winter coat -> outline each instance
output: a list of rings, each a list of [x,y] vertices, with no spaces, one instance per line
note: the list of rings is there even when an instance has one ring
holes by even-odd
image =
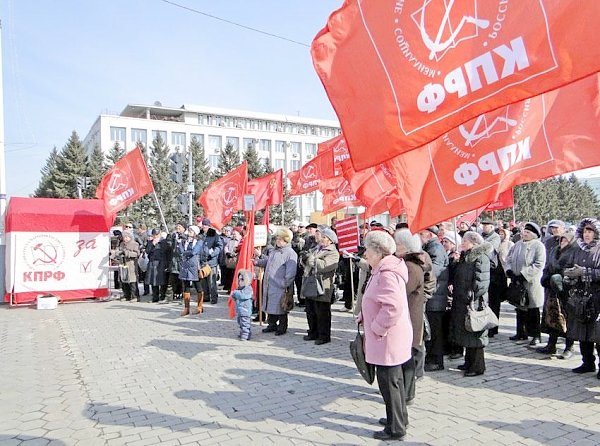
[[[307,299],[323,302],[331,302],[332,295],[334,291],[334,280],[340,257],[339,253],[334,244],[325,247],[317,246],[310,250],[307,255],[303,256],[302,262],[304,269],[304,278],[313,275],[317,275],[321,277],[324,290],[324,295],[315,297],[304,297]]]
[[[462,252],[460,258],[454,267],[452,303],[450,321],[450,338],[455,344],[465,347],[474,348],[485,347],[489,342],[487,330],[476,332],[470,332],[465,329],[465,319],[470,303],[474,299],[478,302],[481,298],[487,305],[488,299],[488,290],[490,283],[490,261],[489,254],[493,248],[487,241],[467,251]]]
[[[146,252],[148,256],[149,263],[144,282],[149,285],[154,286],[161,286],[167,284],[167,272],[169,264],[170,248],[166,240],[160,240],[156,245],[151,241],[148,242],[146,246]]]
[[[501,241],[498,251],[498,255],[499,259],[504,271],[506,271],[506,261],[511,248],[514,246],[514,242],[512,242],[510,238],[511,234],[509,230],[503,228],[499,231],[504,231],[505,235],[504,241]]]
[[[115,256],[123,267],[127,268],[127,283],[137,283],[137,278],[136,272],[137,270],[137,260],[140,254],[139,244],[135,240],[131,239],[128,243],[121,241],[115,252]]]
[[[177,275],[180,271],[181,265],[181,254],[178,248],[180,241],[187,238],[187,234],[180,234],[176,232],[168,236],[167,240],[172,251],[170,265],[170,272]]]
[[[411,348],[413,336],[406,290],[406,285],[408,281],[408,270],[405,261],[392,255],[384,257],[372,270],[370,279],[364,292],[362,302],[362,310],[358,318],[364,324],[365,344],[364,348],[367,362],[375,365],[390,366],[396,366],[404,363],[411,358]]]
[[[262,284],[263,289],[262,302],[262,310],[272,315],[281,315],[287,313],[281,309],[281,300],[284,294],[286,288],[290,286],[294,281],[297,267],[297,255],[289,245],[282,247],[275,247],[269,251],[268,257],[256,260],[256,265],[265,269]]]
[[[417,347],[421,346],[423,342],[425,300],[425,293],[424,289],[425,281],[425,273],[431,269],[431,263],[426,264],[425,259],[430,260],[426,253],[408,253],[401,256],[405,261],[408,271],[408,280],[406,288],[411,324],[412,323],[413,336],[412,347]]]
[[[441,312],[446,310],[448,298],[448,285],[449,275],[448,267],[449,263],[447,253],[437,238],[434,238],[426,243],[422,249],[430,256],[432,264],[432,274],[435,278],[436,282],[436,287],[432,297],[426,302],[426,311]]]
[[[534,239],[529,241],[520,240],[513,246],[508,255],[507,260],[507,271],[511,271],[515,276],[524,278],[529,298],[529,303],[528,308],[542,308],[544,301],[544,291],[541,283],[541,279],[546,260],[546,251],[544,246],[539,239]]]
[[[203,248],[202,252],[200,256],[200,261],[202,265],[207,264],[214,268],[218,266],[218,262],[220,253],[223,248],[223,242],[222,238],[213,228],[209,228],[206,234],[203,238]]]
[[[366,281],[370,275],[370,266],[366,260],[361,258],[356,264],[358,271],[358,284],[356,290],[356,299],[354,311],[354,315],[357,317],[361,310],[363,291],[366,285]]]
[[[179,279],[185,281],[199,281],[198,273],[199,267],[199,258],[203,248],[203,241],[201,240],[194,239],[192,244],[188,240],[182,241],[178,244],[177,251],[181,259],[179,275]]]
[[[582,277],[565,281],[569,294],[567,301],[567,336],[576,340],[600,343],[600,322],[596,321],[600,308],[600,221],[590,218],[585,218],[579,224],[575,233],[577,247],[565,262],[564,269],[578,265],[586,268]],[[590,322],[585,322],[575,317],[574,298],[583,295],[591,296],[590,306],[596,317]],[[583,231],[587,224],[595,228],[596,235],[592,243],[586,244],[583,239]]]
[[[253,299],[253,290],[251,285],[247,285],[237,289],[232,293],[232,297],[235,302],[236,315],[249,317],[252,313]],[[252,282],[252,278],[249,273],[246,281],[244,282],[251,284]]]

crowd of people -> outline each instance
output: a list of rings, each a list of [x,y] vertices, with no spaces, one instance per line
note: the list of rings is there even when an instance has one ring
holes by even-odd
[[[267,319],[263,333],[286,334],[288,326],[289,299],[296,298],[296,305],[304,307],[308,333],[302,338],[319,346],[331,342],[332,306],[341,290],[344,305],[341,311],[353,311],[357,322],[364,326],[366,361],[376,366],[377,382],[386,406],[386,416],[378,421],[385,427],[374,436],[383,440],[403,438],[408,424],[407,406],[415,399],[417,379],[427,372],[445,370],[444,357],[464,360],[458,367],[466,377],[480,376],[486,372],[485,348],[498,333],[498,328],[473,332],[465,326],[465,319],[470,309],[488,305],[500,320],[500,306],[510,292],[520,286],[526,298],[516,309],[515,333],[509,340],[525,343],[540,354],[571,358],[576,340],[579,345],[583,363],[572,371],[578,374],[596,372],[594,348],[600,357],[600,221],[589,217],[570,227],[556,218],[541,227],[534,222],[513,225],[484,219],[479,224],[443,222],[412,235],[405,223],[385,227],[376,221],[360,226],[360,245],[357,253],[339,252],[334,219],[330,225],[306,224],[296,221],[288,228],[277,228],[266,247],[254,250],[254,271],[239,270],[236,290],[232,290],[233,276],[244,232],[244,227],[224,227],[219,234],[205,217],[198,226],[177,225],[172,235],[126,224],[119,243],[112,253],[114,259],[119,259],[119,271],[125,300],[140,299],[136,281],[144,282],[144,294],[152,293],[152,302],[182,299],[182,316],[190,315],[192,287],[196,296],[196,313],[203,312],[203,302],[218,303],[218,282],[234,298],[241,340],[251,339],[251,320]],[[260,308],[252,281],[259,278]],[[557,352],[557,344],[560,337],[565,338],[564,350]],[[542,333],[548,333],[548,344],[541,346]]]

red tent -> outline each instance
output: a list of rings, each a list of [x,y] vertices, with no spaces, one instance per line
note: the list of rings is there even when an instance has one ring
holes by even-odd
[[[11,197],[7,208],[5,225],[6,237],[6,290],[5,301],[9,301],[12,293],[12,303],[22,303],[33,302],[39,294],[54,294],[63,301],[108,296],[108,267],[110,243],[110,222],[104,217],[102,200],[55,199]]]

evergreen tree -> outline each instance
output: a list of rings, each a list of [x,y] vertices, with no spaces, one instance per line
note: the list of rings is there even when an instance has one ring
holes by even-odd
[[[211,182],[211,175],[210,168],[206,159],[205,151],[203,145],[194,137],[193,137],[188,148],[192,155],[193,161],[193,174],[194,194],[192,216],[203,215],[203,209],[197,202],[198,199]],[[188,182],[188,166],[186,162],[184,173],[186,185]],[[193,217],[192,220],[194,222]]]
[[[52,198],[55,196],[53,187],[54,175],[57,167],[59,156],[58,150],[55,145],[48,157],[44,166],[41,170],[42,175],[38,186],[33,195],[35,198]]]
[[[249,145],[247,149],[244,153],[243,158],[248,164],[248,178],[249,180],[257,178],[262,176],[265,174],[263,165],[262,166],[257,152],[253,145]]]
[[[123,148],[121,148],[119,142],[115,142],[114,146],[112,147],[106,156],[106,158],[110,166],[112,166],[126,154],[126,150]]]
[[[154,185],[155,192],[159,202],[166,222],[170,229],[172,229],[173,224],[182,220],[183,216],[179,210],[178,205],[177,196],[183,192],[183,185],[174,182],[170,177],[170,162],[169,155],[170,149],[162,140],[158,134],[150,148],[150,157],[149,173]],[[152,226],[161,227],[162,223],[160,219],[160,214],[156,212],[155,217],[152,221]]]
[[[55,198],[78,198],[77,184],[77,180],[86,176],[87,165],[86,164],[87,158],[82,145],[76,132],[74,130],[67,143],[63,148],[57,161],[56,169],[53,177],[52,184]]]
[[[227,143],[226,147],[221,151],[219,158],[218,165],[213,178],[215,180],[222,177],[231,171],[239,166],[241,162],[238,150],[234,148],[231,143]]]
[[[87,165],[87,171],[86,175],[89,179],[87,187],[83,192],[84,198],[95,198],[95,194],[97,187],[107,170],[104,154],[97,144],[88,158]]]

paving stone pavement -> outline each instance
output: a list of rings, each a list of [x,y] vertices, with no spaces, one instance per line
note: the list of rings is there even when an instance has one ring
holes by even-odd
[[[371,438],[385,409],[376,385],[370,387],[360,378],[351,360],[348,345],[356,330],[351,315],[341,311],[341,304],[334,304],[331,343],[320,346],[302,340],[307,325],[301,308],[292,310],[288,334],[280,337],[263,333],[255,322],[250,342],[239,341],[237,323],[228,319],[225,298],[216,305],[206,305],[204,315],[179,318],[181,307],[176,303],[156,304],[119,301],[70,303],[51,311],[0,306],[0,367],[4,383],[0,391],[0,445],[240,445],[244,444],[335,445],[383,444]],[[410,425],[404,443],[419,445],[595,445],[600,444],[600,383],[595,374],[575,375],[569,371],[580,363],[578,355],[567,361],[545,356],[507,339],[513,334],[514,313],[509,306],[503,307],[501,332],[486,349],[487,373],[477,378],[464,378],[456,368],[461,360],[447,361],[446,370],[428,374],[418,382],[416,403],[409,407]]]

